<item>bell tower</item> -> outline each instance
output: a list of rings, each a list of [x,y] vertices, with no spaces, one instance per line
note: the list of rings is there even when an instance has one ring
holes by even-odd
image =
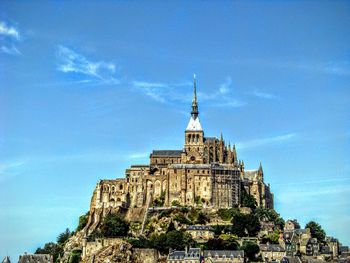
[[[200,123],[198,115],[199,115],[196,88],[196,77],[194,74],[194,92],[192,102],[192,107],[190,120],[185,131],[185,142],[184,149],[186,153],[186,157],[184,161],[187,163],[203,163],[204,141],[204,133]]]

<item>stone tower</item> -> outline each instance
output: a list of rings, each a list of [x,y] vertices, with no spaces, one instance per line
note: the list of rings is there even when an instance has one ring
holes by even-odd
[[[196,87],[196,79],[194,75],[194,90],[192,102],[192,107],[191,116],[189,122],[185,131],[185,142],[184,149],[185,153],[183,162],[186,163],[199,164],[203,164],[204,144],[204,133],[202,128],[200,122],[198,115],[199,115],[197,98]]]

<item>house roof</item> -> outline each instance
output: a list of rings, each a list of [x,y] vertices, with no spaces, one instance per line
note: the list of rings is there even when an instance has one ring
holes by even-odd
[[[204,225],[191,225],[187,227],[187,230],[207,230],[212,231],[214,230],[213,227],[206,225],[202,226]]]
[[[169,259],[184,259],[185,255],[185,251],[171,251],[173,252],[169,253],[168,258]]]
[[[215,257],[217,256],[221,258],[224,256],[227,258],[231,257],[231,256],[235,257],[239,257],[239,256],[243,258],[244,256],[244,251],[242,250],[204,250],[204,257]]]
[[[301,259],[300,261],[299,257],[295,257],[285,256],[287,257],[283,257],[281,261],[283,263],[301,263]]]
[[[286,250],[283,248],[278,244],[260,244],[259,246],[261,251],[268,251],[279,252],[283,252]]]
[[[169,253],[168,258],[168,259],[173,260],[193,259],[199,259],[200,257],[200,248],[190,248],[187,252],[185,251],[177,251],[175,250]]]

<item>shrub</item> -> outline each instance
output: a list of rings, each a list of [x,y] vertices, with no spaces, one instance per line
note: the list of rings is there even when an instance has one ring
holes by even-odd
[[[172,206],[180,207],[181,206],[178,200],[173,200],[172,202]]]
[[[164,217],[168,217],[172,212],[172,210],[168,209],[170,210],[164,210],[159,213],[158,218],[159,219],[163,218]]]
[[[59,244],[63,244],[68,240],[71,235],[71,233],[69,229],[67,228],[65,231],[58,235],[57,239],[57,243]]]
[[[186,218],[184,214],[181,213],[177,214],[174,218],[174,220],[179,222],[179,223],[188,225],[192,223],[189,219]]]
[[[255,198],[251,195],[246,192],[244,188],[241,193],[241,202],[242,206],[247,207],[248,207],[254,210],[257,206],[257,204]]]
[[[313,238],[317,238],[317,239],[319,242],[324,241],[326,234],[324,230],[322,229],[321,225],[316,222],[312,221],[310,221],[310,222],[306,224],[305,228],[309,228],[311,233],[311,235]]]
[[[86,213],[86,214],[79,217],[79,221],[76,231],[80,231],[81,230],[85,227],[88,222],[89,214],[89,212]]]
[[[231,208],[229,209],[220,209],[218,210],[218,214],[221,219],[225,221],[230,221],[235,214],[239,213],[239,210],[236,208]]]
[[[252,214],[246,214],[248,215],[242,214],[240,213],[233,216],[232,221],[233,225],[232,226],[232,233],[235,234],[240,237],[249,236],[256,236],[257,234],[260,230],[260,222],[257,216]]]
[[[252,242],[244,242],[241,248],[245,252],[245,256],[251,261],[254,261],[256,259],[256,255],[259,253],[260,249],[258,245],[256,243]]]
[[[116,214],[108,214],[104,219],[101,226],[101,232],[104,237],[115,237],[126,236],[129,230],[129,223],[124,220],[123,218]]]
[[[196,224],[207,224],[205,223],[210,221],[206,214],[202,213],[204,212],[199,212],[198,215],[196,222]]]
[[[77,250],[73,250],[70,255],[69,259],[69,263],[79,263],[81,259],[82,250],[80,249],[75,249]]]

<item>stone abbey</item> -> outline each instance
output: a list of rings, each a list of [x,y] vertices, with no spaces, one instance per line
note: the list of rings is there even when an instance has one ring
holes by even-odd
[[[190,120],[184,134],[184,145],[182,150],[154,150],[150,155],[150,162],[146,165],[133,165],[125,171],[125,178],[110,180],[100,180],[97,184],[91,200],[89,221],[87,227],[90,233],[107,213],[122,211],[133,214],[130,218],[135,218],[135,214],[141,215],[157,201],[158,206],[167,207],[174,205],[199,206],[203,208],[214,209],[237,207],[241,207],[241,196],[243,191],[253,196],[258,206],[269,208],[273,208],[273,195],[270,191],[270,187],[264,183],[264,176],[261,164],[257,170],[246,170],[244,162],[238,159],[235,147],[225,143],[222,134],[220,138],[212,137],[206,137],[200,123],[196,90],[196,79],[194,79],[194,90]]]

